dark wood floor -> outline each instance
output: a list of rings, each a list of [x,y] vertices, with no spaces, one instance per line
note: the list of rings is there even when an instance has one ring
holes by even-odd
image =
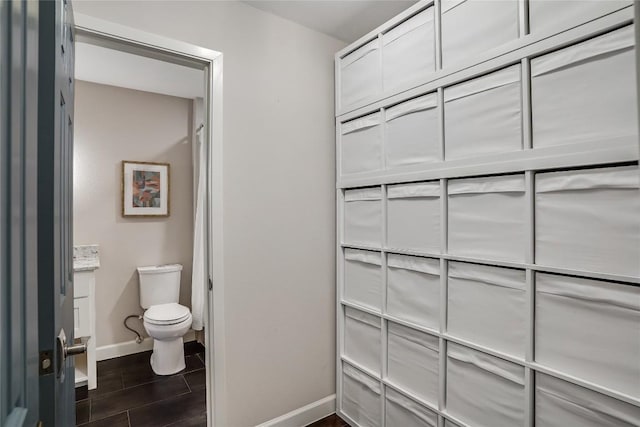
[[[204,347],[195,342],[185,343],[185,352],[186,370],[171,376],[158,376],[153,373],[149,361],[151,351],[98,362],[97,369],[97,389],[91,391],[87,394],[77,393],[76,412],[77,425],[88,427],[187,427],[206,426],[206,399],[204,359]]]
[[[347,423],[335,414],[330,416],[316,422],[307,427],[348,427]]]
[[[97,366],[98,388],[87,393],[86,388],[76,390],[76,417],[78,426],[95,427],[206,427],[206,389],[204,359],[204,348],[196,342],[185,343],[185,354],[186,370],[171,376],[156,376],[149,365],[150,351],[99,362]],[[307,427],[348,427],[347,423],[334,414],[310,425]]]

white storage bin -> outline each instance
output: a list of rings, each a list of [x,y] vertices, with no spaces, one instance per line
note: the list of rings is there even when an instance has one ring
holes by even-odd
[[[532,82],[532,126],[534,148],[585,142],[600,142],[606,146],[611,138],[628,137],[633,142],[638,134],[636,94],[636,81],[633,26],[629,26],[582,43],[531,60]]]
[[[363,312],[349,307],[345,307],[344,344],[344,355],[361,366],[370,370],[380,375],[381,369],[381,331],[380,318],[368,313]]]
[[[438,401],[439,355],[439,338],[389,321],[387,348],[388,353],[387,364],[387,374],[389,381],[403,389],[408,391],[423,400],[436,406]]]
[[[340,104],[342,109],[366,100],[373,99],[381,93],[382,86],[381,55],[378,38],[377,38],[357,49],[340,60],[340,87],[341,91]]]
[[[386,399],[385,404],[386,408],[385,415],[386,421],[385,425],[389,427],[437,427],[437,414],[403,395],[390,388],[386,388]]]
[[[473,178],[449,181],[448,190],[449,197],[448,204],[449,217],[448,250],[449,254],[476,258],[524,262],[525,252],[525,188],[524,175],[509,175],[505,176]]]
[[[535,419],[535,425],[543,427],[566,427],[570,426],[589,427],[628,427],[640,425],[640,408],[624,402],[544,374],[537,373],[536,378]]]
[[[381,253],[345,248],[344,291],[344,300],[362,305],[380,311],[382,302],[382,270]]]
[[[538,363],[568,374],[635,397],[640,399],[640,287],[565,276],[536,273],[536,338],[535,355]]]
[[[440,261],[436,259],[424,258],[392,254],[388,254],[387,261],[387,313],[397,318],[423,326],[438,330],[440,307]]]
[[[520,64],[444,89],[445,145],[445,159],[450,160],[476,156],[517,151],[522,150],[521,111],[521,69]]]
[[[434,8],[430,7],[425,10],[403,22],[387,32],[382,36],[383,50],[383,87],[385,91],[401,88],[424,81],[429,74],[435,72],[435,43],[434,20]]]
[[[382,212],[381,187],[370,187],[366,188],[354,189],[345,191],[344,216],[344,243],[357,244],[376,247],[381,247],[382,235]]]
[[[381,386],[379,381],[374,379],[353,367],[343,362],[342,382],[342,410],[347,415],[361,427],[377,427],[381,426]]]
[[[631,276],[640,276],[640,174],[637,166],[629,166],[543,173],[536,174],[536,206],[535,210],[536,232],[536,264],[586,271],[608,273]]]
[[[524,426],[525,418],[524,367],[515,364],[453,343],[448,342],[447,363],[446,410],[454,417],[467,424],[479,427],[486,427],[507,426],[511,427]]]
[[[394,185],[388,187],[387,198],[387,246],[392,248],[435,253],[440,253],[440,216],[441,212],[440,193],[440,185],[438,181],[408,184]]]
[[[382,169],[382,137],[380,128],[381,120],[381,112],[372,114],[342,123],[341,128],[341,150],[342,154],[341,161],[341,171],[342,175],[367,172],[373,172]]]
[[[553,30],[558,31],[568,29],[581,24],[603,16],[632,4],[633,0],[582,0],[578,1],[574,0],[529,0],[529,23],[531,33],[536,34],[542,31],[548,31]]]
[[[450,334],[474,343],[517,357],[524,358],[526,337],[526,303],[525,290],[526,282],[524,270],[518,270],[450,261],[448,271],[448,316],[447,329]]]
[[[437,99],[435,94],[430,94],[411,100],[407,101],[387,109],[385,113],[386,127],[385,149],[386,167],[390,169],[428,163],[438,162],[441,158],[441,151],[439,135],[439,121],[437,105]]]
[[[473,57],[518,38],[518,0],[495,1],[475,0],[443,0],[441,8],[442,12],[442,53],[443,69],[465,60],[469,60]]]

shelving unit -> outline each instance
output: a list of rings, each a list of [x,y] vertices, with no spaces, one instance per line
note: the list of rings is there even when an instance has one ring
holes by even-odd
[[[614,51],[634,54],[631,26],[633,19],[633,9],[630,2],[620,1],[585,5],[580,11],[569,4],[557,8],[558,20],[550,19],[553,13],[535,2],[517,1],[518,37],[470,54],[450,66],[442,67],[442,4],[450,1],[422,1],[336,55],[336,103],[337,203],[337,315],[337,397],[337,413],[354,426],[376,426],[397,427],[387,420],[387,390],[391,390],[392,400],[404,395],[407,420],[413,420],[411,427],[432,425],[428,414],[433,414],[439,427],[458,425],[464,427],[497,425],[550,426],[557,427],[576,424],[577,419],[565,419],[561,408],[550,396],[555,394],[571,398],[577,406],[596,399],[603,408],[615,406],[620,415],[640,424],[640,365],[635,365],[629,360],[640,360],[640,325],[634,337],[632,329],[625,329],[628,319],[640,319],[640,171],[638,167],[638,138],[637,127],[632,127],[627,118],[621,118],[623,122],[615,125],[615,130],[626,127],[626,131],[617,134],[608,130],[606,122],[593,128],[603,132],[590,138],[539,144],[541,136],[539,125],[542,118],[534,119],[533,101],[539,113],[542,100],[535,100],[540,83],[532,78],[532,62],[539,64],[538,58],[551,59],[561,49],[578,49],[595,44],[604,39],[624,40]],[[520,149],[513,149],[513,136],[509,137],[509,148],[503,149],[499,147],[492,153],[475,153],[452,160],[446,154],[449,147],[444,119],[448,110],[445,104],[446,89],[515,65],[519,66],[519,128]],[[356,49],[378,39],[377,54],[384,58],[383,35],[415,16],[420,16],[426,9],[434,13],[435,70],[423,74],[400,88],[386,90],[382,82],[372,79],[375,87],[368,96],[361,96],[360,100],[347,105],[341,91],[341,59]],[[456,288],[458,293],[461,289],[478,291],[478,286],[472,284],[473,280],[489,282],[491,286],[507,286],[500,280],[506,280],[500,272],[517,272],[522,284],[501,289],[517,289],[521,327],[506,322],[504,326],[522,338],[513,342],[498,344],[480,333],[466,332],[464,338],[449,329],[452,314],[448,309],[450,305],[450,271],[463,265],[476,272],[466,274],[464,288]],[[536,344],[541,346],[548,341],[563,338],[548,336],[550,330],[542,328],[540,322],[553,322],[555,313],[548,298],[535,298],[541,291],[537,285],[543,279],[552,282],[549,289],[558,286],[562,295],[576,295],[588,302],[592,300],[613,304],[622,310],[628,310],[621,318],[607,312],[607,307],[599,307],[606,314],[599,320],[609,321],[620,326],[620,334],[629,334],[617,337],[608,330],[599,335],[599,329],[589,324],[590,317],[564,317],[565,322],[580,321],[592,332],[594,348],[583,353],[584,362],[591,370],[563,365],[554,357],[551,363],[543,363],[536,351]],[[405,184],[426,183],[439,186],[439,241],[427,249],[414,247],[391,247],[388,240],[390,219],[389,213],[390,189],[395,184]],[[389,270],[395,268],[388,265],[389,257],[397,255],[430,259],[439,264],[439,276],[437,325],[428,326],[418,321],[401,318],[402,314],[398,309],[392,315],[388,311]],[[407,385],[389,379],[389,328],[400,330],[396,325],[427,335],[438,341],[438,401],[429,401],[410,390]],[[630,216],[607,219],[605,209],[597,212],[602,218],[602,230],[590,224],[588,232],[601,239],[598,244],[605,245],[610,253],[618,254],[615,260],[608,260],[600,253],[595,253],[604,261],[592,263],[585,259],[578,259],[584,244],[575,231],[568,231],[567,237],[576,237],[573,251],[569,250],[571,239],[564,241],[560,251],[543,239],[548,226],[547,219],[553,217],[554,224],[567,230],[572,230],[570,221],[586,223],[579,218],[581,203],[585,203],[584,199],[575,199],[578,208],[570,212],[551,212],[548,206],[562,206],[554,200],[569,200],[562,191],[573,194],[586,188],[587,197],[593,197],[593,205],[584,205],[582,211],[593,212],[594,208],[618,201],[623,204],[610,213],[629,212]],[[389,143],[397,144],[398,138],[389,138],[387,112],[425,96],[436,98],[437,127],[414,127],[425,121],[416,120],[410,125],[422,132],[433,132],[424,136],[423,146],[417,138],[410,148],[421,161],[411,162],[410,157],[401,162],[388,162]],[[378,319],[380,334],[379,354],[369,354],[365,357],[368,361],[374,356],[379,359],[380,370],[374,369],[345,354],[345,345],[349,346],[345,332],[345,317],[347,309],[352,312],[366,313],[368,319]],[[343,125],[374,114],[380,116],[367,127],[369,136],[357,140],[366,152],[368,141],[375,141],[379,163],[373,162],[357,166],[359,150],[345,152]],[[380,260],[379,264],[370,264],[367,268],[379,268],[380,283],[345,283],[345,253],[351,250],[367,251]],[[360,193],[378,193],[380,197],[370,199],[367,203],[379,203],[378,208],[367,208],[380,213],[379,217],[367,216],[367,210],[362,211],[365,217],[351,216],[347,205],[353,200],[354,188]],[[593,373],[605,365],[608,350],[622,354],[617,365],[622,372],[627,374],[627,383],[621,376],[609,375],[607,380]],[[345,366],[350,376],[355,370],[369,381],[379,385],[375,387],[362,386],[363,406],[358,409],[358,393],[354,394],[354,375],[349,377],[349,389],[346,396],[343,386]],[[461,376],[459,361],[463,359],[478,372],[489,371],[506,382],[487,383],[479,373],[476,384],[473,373]],[[482,230],[470,240],[451,246],[451,239],[469,230],[456,219],[456,214],[461,214],[465,221],[476,221],[476,230]],[[414,212],[404,219],[405,223],[392,226],[409,227],[419,233],[427,229],[430,237],[434,234],[431,221],[421,227],[410,222],[415,219],[416,203],[412,200],[403,208]],[[473,402],[459,389],[461,378],[469,378],[466,387],[471,390],[487,387],[484,393],[478,393],[475,397],[485,408],[483,415],[473,411]],[[352,239],[354,224],[370,228],[364,233],[370,236],[380,236],[380,244],[374,239],[363,242]],[[547,183],[555,170],[568,176],[563,184],[549,190]],[[512,406],[508,416],[497,409],[491,397],[492,393],[498,396],[505,392],[502,403]],[[621,343],[627,343],[625,349],[597,348],[598,339],[610,346],[612,338],[619,339]],[[636,77],[634,72],[616,65],[612,78],[626,79],[626,71]],[[345,286],[365,294],[369,285],[369,295],[360,300],[353,293],[346,297]],[[591,281],[599,295],[580,294],[587,289],[584,280]],[[621,225],[626,232],[624,236],[611,234],[613,223]],[[631,115],[635,121],[635,92],[632,87],[627,87],[628,92],[632,94]],[[464,203],[451,202],[452,192],[464,196]],[[543,196],[543,191],[558,191],[550,202]],[[498,236],[502,233],[504,237],[493,242],[492,251],[488,252],[491,236]],[[374,71],[375,77],[384,75],[384,59],[378,59],[382,72]],[[379,412],[369,413],[373,400],[379,402]],[[343,169],[344,154],[350,156],[351,167]],[[426,104],[408,114],[434,108],[432,104]],[[606,60],[608,52],[600,51],[599,67]],[[404,298],[408,301],[417,299],[418,295],[407,294]],[[413,362],[415,354],[405,361],[408,370]],[[433,152],[435,146],[438,153],[437,159],[424,154]],[[518,182],[505,183],[507,177],[518,177]],[[471,293],[464,302],[457,301],[464,308],[465,301],[474,301]],[[585,339],[579,336],[566,336],[566,340]],[[511,211],[500,211],[508,201]],[[616,188],[623,190],[625,195],[615,195]],[[511,307],[512,303],[502,303],[498,308]],[[484,201],[477,194],[491,194]],[[613,195],[611,200],[605,198],[597,199],[602,195]],[[371,303],[371,298],[380,298],[379,304]],[[587,416],[581,425],[591,425]],[[472,246],[477,246],[474,253],[466,251]],[[392,411],[399,411],[393,402],[390,407]],[[503,340],[507,334],[494,334]],[[542,25],[542,18],[553,21]],[[482,204],[475,206],[469,203],[474,200]],[[491,19],[477,14],[476,19]],[[530,16],[535,24],[529,29]],[[409,129],[403,134],[415,136]],[[500,311],[495,312],[496,319],[500,320]],[[554,413],[553,421],[549,421],[549,413]],[[456,1],[455,8],[466,2]],[[514,229],[517,234],[503,234]],[[350,401],[345,411],[344,399]],[[582,347],[587,348],[589,343],[581,342]],[[489,275],[489,279],[482,279],[482,274]],[[627,61],[618,54],[617,60]],[[572,316],[577,310],[567,310]],[[591,174],[598,177],[589,181]],[[406,228],[403,235],[408,240]],[[634,376],[639,379],[634,386]],[[616,294],[624,290],[624,296]],[[430,119],[424,114],[423,120]],[[405,403],[413,401],[413,406]],[[378,348],[377,344],[369,348]],[[469,140],[470,145],[476,140]],[[492,391],[491,387],[499,387]]]

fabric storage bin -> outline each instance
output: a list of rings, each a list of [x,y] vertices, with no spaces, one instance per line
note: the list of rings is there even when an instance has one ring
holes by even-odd
[[[377,427],[381,426],[381,386],[379,381],[358,370],[350,365],[343,363],[342,380],[342,411],[361,427]]]
[[[536,174],[536,191],[535,224],[536,242],[535,259],[537,264],[586,271],[608,273],[640,277],[640,174],[637,166],[627,166],[544,173]]]
[[[385,148],[386,168],[391,169],[414,165],[437,162],[441,160],[439,133],[439,121],[436,94],[430,94],[407,101],[387,109],[385,113],[386,127]]]
[[[524,367],[453,343],[448,342],[447,359],[446,411],[459,420],[473,426],[482,427],[509,426],[509,427],[524,426],[525,418]]]
[[[403,389],[408,391],[423,400],[437,406],[438,400],[439,348],[439,338],[411,328],[388,321],[388,328],[387,349],[388,353],[387,364],[387,374],[389,381]]]
[[[365,188],[354,189],[345,191],[344,216],[344,243],[358,244],[377,247],[381,247],[382,235],[382,212],[381,187],[369,187]]]
[[[529,0],[529,20],[531,33],[535,34],[543,30],[564,30],[587,22],[633,4],[633,0],[582,0],[578,1],[572,0]]]
[[[633,26],[628,26],[621,29],[531,60],[532,86],[532,117],[533,147],[537,148],[592,141],[607,145],[609,139],[621,137],[638,137],[637,125],[636,82]]]
[[[344,278],[344,300],[362,305],[380,311],[382,300],[382,270],[381,253],[377,252],[367,251],[345,248],[344,259],[345,257]]]
[[[640,425],[640,408],[622,401],[541,373],[536,373],[535,411],[535,425],[543,427],[565,427],[569,426],[590,427],[628,427]]]
[[[435,42],[434,19],[434,7],[429,7],[421,12],[388,31],[382,36],[383,86],[385,91],[406,87],[409,84],[423,82],[427,76],[435,71]]]
[[[522,150],[521,111],[521,66],[518,64],[478,78],[444,89],[445,159],[449,160],[484,155],[517,151]]]
[[[387,313],[400,319],[437,330],[439,325],[440,301],[440,260],[393,254],[388,254],[387,259]]]
[[[440,195],[440,186],[439,181],[396,185],[389,186],[387,190],[387,246],[393,248],[440,253],[440,216],[441,212]]]
[[[360,102],[374,98],[380,94],[382,89],[381,54],[377,38],[343,57],[340,62],[340,103],[342,109]]]
[[[407,397],[388,387],[387,386],[385,396],[385,415],[386,421],[385,425],[389,427],[437,427],[437,414]]]
[[[382,137],[380,128],[381,120],[381,113],[377,112],[366,116],[342,123],[341,128],[341,171],[342,175],[377,171],[382,169]]]
[[[473,0],[443,0],[441,4],[442,16],[441,24],[442,42],[442,63],[445,68],[497,47],[518,38],[518,21],[518,0],[495,1]]]
[[[524,174],[462,179],[449,181],[448,190],[449,199],[448,204],[448,250],[450,254],[477,258],[524,262],[525,250],[525,189]]]
[[[524,270],[519,270],[450,261],[448,271],[448,312],[447,331],[452,335],[483,346],[517,357],[524,358],[526,335],[526,298],[525,293],[526,279]]]
[[[640,287],[631,285],[543,273],[536,273],[536,279],[535,354],[536,362],[565,373],[640,399]]]
[[[381,331],[380,318],[371,314],[354,309],[350,307],[345,307],[344,344],[344,352],[347,357],[363,367],[368,369],[380,375],[381,355]]]

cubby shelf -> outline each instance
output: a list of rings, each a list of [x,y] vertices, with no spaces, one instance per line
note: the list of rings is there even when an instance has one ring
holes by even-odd
[[[602,133],[568,140],[567,132],[552,124],[554,118],[540,98],[543,87],[551,97],[554,88],[539,77],[579,59],[584,67],[590,54],[604,55],[613,45],[616,52],[625,52],[610,69],[617,79],[633,58],[631,27],[634,12],[630,1],[599,2],[577,9],[569,1],[553,13],[535,0],[519,0],[509,16],[517,21],[517,32],[509,39],[468,54],[456,63],[450,51],[452,22],[465,31],[492,31],[487,25],[495,14],[483,18],[486,22],[461,21],[479,19],[489,10],[480,5],[477,14],[463,9],[472,4],[461,1],[422,1],[336,55],[337,343],[337,413],[354,426],[361,424],[342,409],[344,363],[379,384],[379,427],[395,427],[386,422],[386,389],[396,392],[438,417],[438,427],[473,426],[476,422],[447,403],[451,351],[466,353],[455,357],[481,358],[495,369],[515,372],[522,396],[518,426],[535,427],[538,404],[546,399],[539,385],[562,388],[561,392],[598,400],[604,407],[615,404],[640,420],[640,388],[636,392],[624,379],[600,376],[574,367],[561,369],[536,357],[536,344],[542,343],[540,320],[552,321],[548,303],[543,304],[538,283],[579,293],[590,284],[620,304],[634,304],[615,292],[622,289],[640,298],[640,272],[632,263],[640,264],[640,234],[636,231],[597,241],[598,227],[606,221],[603,205],[620,202],[611,214],[639,209],[620,194],[600,200],[576,199],[571,219],[555,209],[576,192],[589,188],[589,194],[616,187],[640,194],[638,136],[626,114],[604,122],[596,106],[589,112],[591,120],[571,115],[558,120],[575,120],[573,129],[591,129]],[[518,351],[491,337],[458,333],[450,322],[451,271],[463,265],[487,270],[490,274],[518,270],[519,283],[513,287],[518,303]],[[424,400],[388,376],[390,332],[403,328],[438,339],[438,404]],[[457,113],[448,104],[458,96],[471,97],[509,86],[513,96],[507,106],[520,116],[506,137],[493,153],[476,152],[483,136],[468,130],[454,144],[449,122]],[[429,266],[411,267],[419,273],[432,268],[430,284],[438,295],[438,312],[429,319],[409,319],[399,312],[389,313],[389,288],[391,261],[405,257],[429,258]],[[407,67],[423,67],[419,75],[391,89],[384,86],[386,34],[410,34],[399,28],[413,26],[422,21],[421,33],[405,45],[410,50],[417,39],[431,40],[424,31],[434,33],[434,64],[406,59]],[[345,355],[345,312],[356,310],[370,316],[379,356],[380,374]],[[347,105],[343,102],[341,81],[342,59],[366,45],[357,55],[374,53],[380,73],[370,76],[375,92]],[[345,273],[353,274],[353,261],[359,258],[367,264],[360,273],[372,275],[378,286],[365,303],[357,301],[359,289],[345,296]],[[496,215],[488,228],[469,240],[458,240],[471,215]],[[438,220],[437,228],[430,222],[428,236],[412,236],[418,212]],[[490,193],[485,189],[491,185],[508,197],[487,197],[483,205],[472,205],[468,194]],[[551,245],[544,239],[561,232],[574,239],[572,245]],[[625,92],[608,100],[636,105],[635,93],[624,84]],[[413,198],[404,205],[414,211],[411,215],[389,214],[390,209],[403,209],[397,197]],[[548,102],[576,109],[574,95]],[[624,228],[640,216],[610,220]],[[568,230],[581,221],[592,224],[583,232]],[[606,75],[606,63],[599,62],[593,75]],[[427,186],[405,185],[403,197],[395,185],[429,182]],[[433,197],[431,206],[419,205],[417,197]],[[557,87],[568,90],[577,77],[564,76],[568,83]],[[578,215],[597,212],[600,223]],[[597,365],[600,353],[583,363]],[[588,245],[591,238],[607,250]],[[539,127],[542,120],[552,123],[549,129]],[[488,242],[491,232],[503,237]],[[600,338],[607,339],[614,334],[604,331]],[[469,111],[472,120],[482,109]],[[406,300],[416,300],[419,295],[405,295]],[[420,146],[419,133],[428,133]],[[547,192],[557,192],[561,197],[549,197]],[[343,151],[344,143],[349,143],[351,151]],[[504,328],[514,328],[505,318]],[[560,186],[556,175],[567,181]],[[411,250],[402,243],[418,245]],[[367,201],[359,207],[349,203]],[[616,80],[610,87],[623,87]],[[579,78],[588,78],[589,68]],[[609,110],[622,111],[619,104]],[[566,311],[581,316],[574,308]],[[406,121],[388,124],[403,117]],[[610,86],[600,86],[604,94]],[[588,323],[589,317],[577,318]]]
[[[633,284],[640,284],[640,277],[634,276],[607,273],[572,269],[526,263],[521,263],[505,261],[466,257],[446,254],[441,254],[411,250],[406,250],[390,248],[377,248],[368,246],[340,243],[341,248],[350,248],[388,254],[394,254],[446,260],[510,268],[514,268],[539,272],[549,273],[617,282]]]

